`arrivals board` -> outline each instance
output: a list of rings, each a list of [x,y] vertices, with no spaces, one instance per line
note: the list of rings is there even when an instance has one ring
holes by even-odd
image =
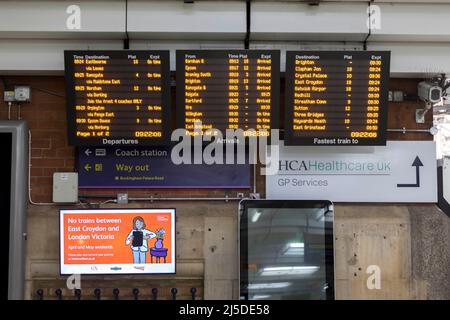
[[[285,121],[285,145],[386,145],[386,136],[388,97],[388,85],[390,69],[390,52],[354,51],[288,51],[286,58],[286,98]]]
[[[177,65],[177,111],[178,127],[186,129],[188,134],[196,135],[195,131],[204,134],[211,129],[210,135],[215,135],[213,128],[219,130],[224,134],[226,129],[242,129],[245,135],[270,135],[270,129],[278,129],[279,103],[279,72],[280,62],[279,51],[269,50],[209,50],[185,51],[177,51],[176,61]],[[256,130],[256,134],[250,131],[252,129]],[[259,130],[267,130],[265,133]]]
[[[166,143],[170,138],[170,76],[169,51],[65,51],[65,69],[69,144],[81,146],[94,145],[156,145]]]

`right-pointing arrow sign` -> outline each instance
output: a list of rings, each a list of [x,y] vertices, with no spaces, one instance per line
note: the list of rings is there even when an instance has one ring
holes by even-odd
[[[416,156],[416,157],[412,164],[413,168],[415,165],[416,169],[416,183],[414,184],[397,184],[397,187],[416,187],[416,188],[420,187],[420,167],[424,165],[423,164],[418,156]]]

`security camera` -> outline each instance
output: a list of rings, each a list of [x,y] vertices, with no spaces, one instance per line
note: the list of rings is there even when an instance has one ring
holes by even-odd
[[[418,84],[418,95],[420,99],[428,103],[437,103],[441,101],[443,94],[443,90],[438,84],[431,82],[427,81],[423,81]]]

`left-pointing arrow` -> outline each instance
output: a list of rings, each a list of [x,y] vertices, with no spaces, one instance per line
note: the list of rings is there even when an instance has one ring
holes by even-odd
[[[90,164],[86,164],[84,167],[84,169],[88,172],[89,172],[91,168]]]
[[[85,152],[86,155],[89,156],[90,156],[91,153],[92,155],[92,151],[90,149],[86,149]]]

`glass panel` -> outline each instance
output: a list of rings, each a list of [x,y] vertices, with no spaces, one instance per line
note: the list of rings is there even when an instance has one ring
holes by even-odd
[[[244,281],[247,288],[241,288],[246,292],[245,297],[251,300],[278,299],[327,299],[327,290],[329,278],[329,271],[333,269],[333,252],[332,239],[327,239],[329,232],[328,228],[332,227],[332,212],[326,207],[321,208],[248,208],[246,217],[247,233],[246,239],[247,247],[240,252],[247,256],[247,271],[248,281]]]

